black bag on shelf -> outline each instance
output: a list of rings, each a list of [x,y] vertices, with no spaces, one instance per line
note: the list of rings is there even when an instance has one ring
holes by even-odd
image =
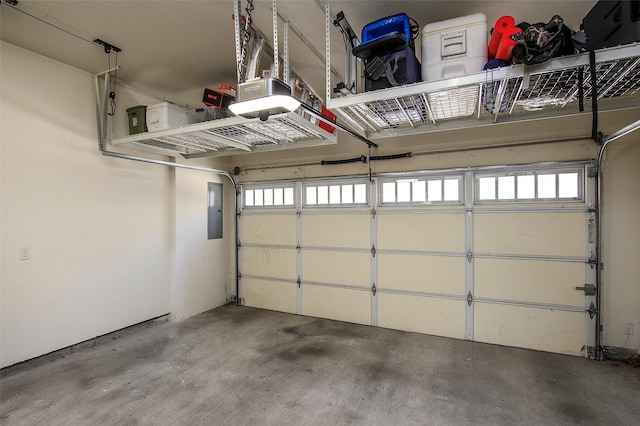
[[[518,25],[522,30],[522,32],[512,35],[511,39],[518,43],[513,49],[512,54],[512,62],[530,65],[543,62],[553,57],[569,55],[577,52],[572,37],[574,32],[565,25],[563,20],[560,16],[556,15],[547,23],[542,23],[530,24],[523,22]]]
[[[588,50],[593,50],[608,47],[612,47],[636,42],[640,42],[640,0],[605,1],[600,0],[589,12],[583,20],[582,27],[588,39],[587,46]]]
[[[406,84],[416,83],[421,81],[421,66],[415,55],[415,53],[408,44],[404,44],[400,48],[388,53],[370,58],[365,63],[365,91],[370,91],[393,87]]]

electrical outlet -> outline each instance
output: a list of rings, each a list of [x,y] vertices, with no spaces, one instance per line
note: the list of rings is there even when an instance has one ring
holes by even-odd
[[[624,327],[624,334],[627,335],[633,335],[634,333],[634,324],[632,323],[626,323]]]
[[[28,247],[22,247],[24,248],[20,248],[20,260],[29,260],[30,258],[30,248]]]

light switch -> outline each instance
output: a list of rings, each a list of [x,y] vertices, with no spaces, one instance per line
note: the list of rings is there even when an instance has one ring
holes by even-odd
[[[22,247],[24,248],[20,248],[20,260],[29,260],[30,258],[30,248],[28,247]]]

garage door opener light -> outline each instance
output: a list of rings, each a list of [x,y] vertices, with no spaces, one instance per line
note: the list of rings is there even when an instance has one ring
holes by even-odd
[[[259,117],[262,121],[266,121],[270,115],[292,112],[299,108],[301,103],[296,99],[291,96],[291,88],[280,80],[272,78],[258,78],[242,83],[237,86],[236,97],[237,101],[228,107],[235,115],[239,115],[248,118],[255,118]]]

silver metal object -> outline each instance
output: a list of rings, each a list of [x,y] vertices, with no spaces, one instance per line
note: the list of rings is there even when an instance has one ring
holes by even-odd
[[[575,289],[584,291],[585,295],[588,296],[592,296],[596,295],[596,289],[595,284],[586,284],[583,286],[576,286]]]

